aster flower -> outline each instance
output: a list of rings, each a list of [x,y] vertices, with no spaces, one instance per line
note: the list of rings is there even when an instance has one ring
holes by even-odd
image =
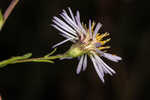
[[[104,57],[112,61],[117,62],[122,59],[121,57],[114,55],[111,54],[106,52],[107,51],[105,50],[110,48],[110,46],[105,46],[105,45],[109,40],[110,42],[110,38],[105,40],[103,39],[109,35],[109,33],[106,33],[100,34],[99,31],[102,25],[101,23],[97,23],[97,26],[96,23],[93,21],[92,23],[90,19],[89,22],[88,27],[80,21],[80,15],[79,11],[76,12],[76,16],[74,16],[70,8],[68,8],[69,16],[68,13],[64,10],[60,15],[61,19],[55,16],[52,21],[53,21],[53,24],[51,25],[62,33],[59,34],[66,38],[65,40],[53,46],[53,48],[65,43],[65,42],[69,41],[73,42],[73,44],[71,48],[65,53],[68,56],[65,58],[69,57],[73,58],[76,57],[80,58],[79,61],[76,72],[78,75],[81,71],[85,71],[87,67],[87,59],[88,55],[89,57],[93,63],[95,69],[100,79],[104,82],[104,74],[108,74],[112,75],[116,73],[113,69],[108,66],[101,58]]]

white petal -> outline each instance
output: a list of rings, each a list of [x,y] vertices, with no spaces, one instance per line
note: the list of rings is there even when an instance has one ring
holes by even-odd
[[[95,55],[96,58],[102,66],[104,71],[106,72],[104,73],[107,73],[111,75],[117,73],[105,63],[103,61],[99,56]]]
[[[63,44],[68,41],[72,40],[72,38],[68,38],[70,39],[67,39],[54,45],[54,46],[51,47],[54,48],[62,44]]]
[[[70,25],[78,32],[80,32],[79,29],[79,28],[76,24],[67,14],[65,10],[64,11],[62,14],[59,15]]]
[[[96,49],[96,52],[102,56],[104,55],[104,52],[98,49]]]
[[[75,23],[75,19],[71,9],[70,8],[69,6],[68,9],[72,18],[72,19]]]
[[[101,73],[104,78],[104,72],[102,67],[103,67],[101,63],[99,63],[98,59],[95,57],[98,55],[94,54],[93,53],[95,60],[95,61],[98,67],[100,72],[101,72]]]
[[[72,38],[73,39],[69,41],[73,41],[71,42],[76,43],[76,40],[78,40],[78,38],[73,38],[65,34],[60,33],[58,34],[66,38],[67,39],[71,38],[70,39]]]
[[[120,60],[122,60],[122,58],[118,56],[107,53],[103,53],[105,54],[103,56],[108,59],[112,61],[117,62]]]
[[[100,59],[104,66],[114,74],[117,73],[105,63]]]
[[[90,36],[92,39],[92,35],[91,24],[91,20],[89,20],[89,30]]]
[[[77,13],[76,18],[75,16],[78,26],[79,26],[82,33],[86,34],[86,32],[82,25],[81,24],[80,18],[80,14],[78,10]]]
[[[104,80],[103,76],[99,70],[99,69],[93,56],[91,55],[90,57],[94,65],[94,67],[99,77],[102,81],[104,84]]]
[[[64,34],[73,38],[74,38],[76,37],[72,35],[63,30],[57,26],[53,24],[52,25],[52,26]]]
[[[76,72],[78,75],[81,71],[81,67],[82,69],[84,55],[83,56],[82,55],[78,64],[78,66]]]
[[[85,71],[87,67],[87,55],[85,55],[84,58],[83,67],[83,71]]]
[[[77,36],[76,31],[74,30],[64,22],[58,18],[56,17],[55,16],[53,22],[63,29],[71,33],[76,36]]]
[[[96,35],[98,32],[102,25],[101,23],[98,23],[94,31],[93,40],[96,36]]]
[[[60,35],[68,39],[69,38],[73,38],[65,34],[59,33]]]

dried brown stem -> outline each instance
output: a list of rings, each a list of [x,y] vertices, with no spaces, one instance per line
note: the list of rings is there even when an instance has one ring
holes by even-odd
[[[3,16],[3,21],[4,19],[3,24],[4,26],[4,24],[11,13],[16,5],[19,1],[20,0],[12,0],[9,6],[6,10]]]

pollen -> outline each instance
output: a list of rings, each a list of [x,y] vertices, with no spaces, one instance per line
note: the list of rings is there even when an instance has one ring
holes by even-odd
[[[96,37],[97,42],[101,44],[102,45],[104,45],[111,40],[110,38],[105,40],[104,41],[104,37],[110,36],[108,35],[110,34],[106,32],[106,33],[101,34],[97,34]],[[108,47],[107,46],[107,48],[108,48]]]
[[[94,29],[94,27],[96,23],[93,21],[91,28],[92,33]]]
[[[102,41],[100,41],[101,45],[104,45],[111,40],[110,38]]]
[[[100,50],[109,49],[111,47],[109,46],[102,46],[104,47],[99,47]]]
[[[109,36],[109,34],[110,33],[106,32],[102,34],[97,34],[96,37],[97,40],[99,41],[103,39],[105,37]]]

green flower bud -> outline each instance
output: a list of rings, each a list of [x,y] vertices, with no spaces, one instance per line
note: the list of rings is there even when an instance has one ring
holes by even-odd
[[[73,45],[72,45],[70,49],[66,52],[66,55],[69,57],[73,57],[74,58],[82,55],[86,52],[82,49],[81,45],[77,44]]]

